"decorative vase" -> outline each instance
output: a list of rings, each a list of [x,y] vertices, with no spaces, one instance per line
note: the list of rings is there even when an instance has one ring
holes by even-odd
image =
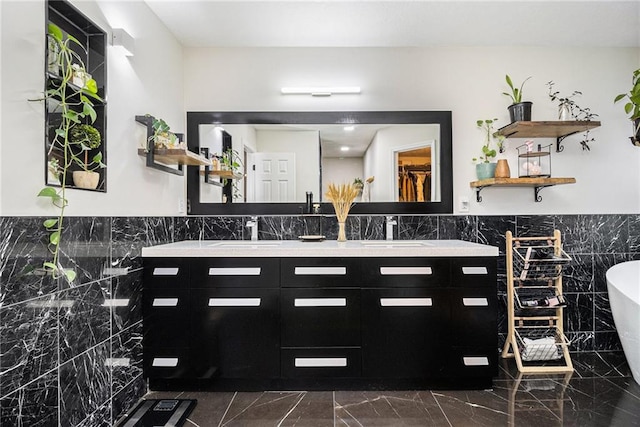
[[[563,103],[559,105],[558,116],[559,120],[562,121],[568,121],[572,120],[571,113],[570,109],[568,104],[564,103]]]
[[[510,115],[510,119],[512,123],[518,121],[531,121],[531,116],[532,102],[526,101],[515,104],[509,105],[508,110]]]
[[[476,174],[478,180],[490,179],[495,177],[496,163],[480,163],[476,165]]]
[[[86,189],[96,189],[98,185],[100,177],[99,173],[95,172],[87,171],[74,171],[72,174],[73,180],[75,187]]]
[[[339,227],[337,241],[340,242],[346,242],[347,240],[345,230],[345,222],[339,222],[338,225]]]
[[[510,178],[510,170],[507,159],[499,159],[496,166],[495,171],[495,175],[494,173],[495,178]]]
[[[639,147],[640,147],[640,117],[639,119],[635,119],[633,122],[633,132],[634,136],[629,137],[630,141],[631,141],[632,145]]]

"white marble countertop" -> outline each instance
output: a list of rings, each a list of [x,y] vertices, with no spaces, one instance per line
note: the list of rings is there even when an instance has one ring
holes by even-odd
[[[206,240],[202,241],[185,241],[142,248],[142,257],[460,257],[499,256],[498,247],[459,240],[370,240],[339,242],[334,240],[316,241],[281,240],[241,241],[224,240]]]

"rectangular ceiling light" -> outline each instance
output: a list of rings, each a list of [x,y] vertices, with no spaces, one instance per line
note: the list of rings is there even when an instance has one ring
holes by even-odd
[[[338,86],[334,87],[281,87],[281,93],[287,95],[294,94],[292,95],[304,94],[302,95],[323,96],[330,96],[334,94],[361,94],[361,88],[356,86]]]

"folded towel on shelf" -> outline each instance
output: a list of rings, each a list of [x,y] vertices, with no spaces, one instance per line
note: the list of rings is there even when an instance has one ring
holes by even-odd
[[[558,346],[556,345],[555,338],[551,336],[538,339],[533,339],[523,338],[524,343],[524,347],[521,353],[522,360],[527,361],[556,360],[561,358],[562,356]]]

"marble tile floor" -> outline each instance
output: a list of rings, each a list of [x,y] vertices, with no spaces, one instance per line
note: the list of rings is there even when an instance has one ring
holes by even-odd
[[[185,427],[236,426],[294,426],[298,427],[345,426],[534,426],[640,426],[640,385],[634,382],[623,354],[616,352],[578,353],[573,355],[575,373],[567,375],[519,375],[514,360],[501,360],[500,371],[492,390],[458,391],[337,391],[315,392],[298,391],[246,392],[150,392],[144,398],[196,398],[198,404],[186,423]]]

